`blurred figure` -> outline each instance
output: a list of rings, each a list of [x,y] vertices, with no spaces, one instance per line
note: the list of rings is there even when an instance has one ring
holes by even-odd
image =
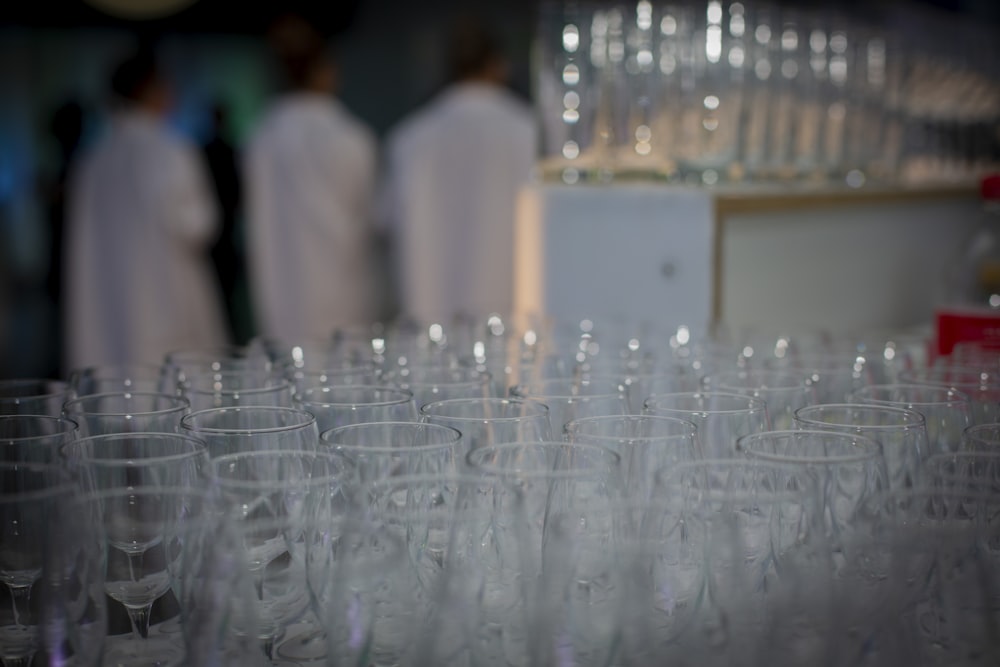
[[[450,83],[436,98],[392,131],[387,141],[387,169],[381,214],[391,238],[398,267],[399,297],[403,314],[422,322],[441,321],[459,315],[478,317],[493,312],[508,314],[513,306],[513,231],[515,202],[518,189],[528,181],[536,158],[536,127],[529,107],[507,89],[508,66],[497,39],[481,23],[464,18],[454,26],[448,47]]]
[[[246,344],[253,336],[246,294],[245,256],[240,212],[241,194],[239,169],[235,151],[228,138],[228,114],[221,102],[212,106],[212,133],[203,148],[206,163],[211,176],[220,210],[221,229],[218,238],[210,250],[223,298],[230,337],[238,345]]]
[[[46,274],[45,289],[49,299],[52,313],[49,369],[45,372],[45,377],[62,377],[62,342],[65,335],[62,322],[63,244],[70,169],[75,162],[82,143],[86,121],[84,108],[80,102],[69,98],[54,109],[48,123],[49,136],[52,141],[54,157],[51,169],[43,171],[40,181],[41,194],[45,203],[50,235],[48,270]]]
[[[372,207],[375,176],[376,146],[374,134],[333,97],[338,87],[338,72],[319,35],[305,22],[292,18],[281,21],[272,34],[272,44],[282,64],[291,89],[274,101],[251,138],[246,155],[245,174],[250,282],[260,334],[286,340],[329,334],[337,327],[368,323],[378,310],[372,285],[373,238]]]
[[[217,234],[217,211],[198,148],[171,134],[162,120],[170,105],[169,88],[150,53],[142,52],[119,65],[112,76],[112,90],[119,103],[107,133],[81,161],[72,180],[66,234],[65,293],[68,367],[159,361],[172,349],[223,345],[226,339],[220,304],[207,253]]]

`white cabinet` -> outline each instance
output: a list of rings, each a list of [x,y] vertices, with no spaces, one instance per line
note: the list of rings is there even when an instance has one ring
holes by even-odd
[[[943,268],[975,225],[980,212],[977,194],[972,188],[853,190],[793,187],[691,188],[652,184],[617,184],[613,186],[534,185],[521,192],[515,229],[515,309],[518,314],[544,314],[569,323],[585,318],[671,327],[687,324],[695,334],[714,324],[766,330],[844,332],[905,327],[930,321],[935,293]]]
[[[565,322],[577,322],[587,317],[595,321],[640,322],[665,326],[688,325],[694,331],[702,330],[711,322],[712,302],[714,230],[711,198],[701,190],[640,185],[565,187],[541,185],[524,189],[519,200],[515,240],[515,311],[519,314],[544,314]]]

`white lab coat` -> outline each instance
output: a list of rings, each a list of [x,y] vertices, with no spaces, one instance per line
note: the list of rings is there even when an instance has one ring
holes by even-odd
[[[208,248],[218,233],[217,208],[198,149],[171,133],[156,116],[140,111],[124,111],[112,118],[108,132],[76,168],[72,180],[66,236],[65,306],[67,363],[73,368],[99,364],[158,363],[173,349],[218,346],[227,343],[218,288],[211,270]]]
[[[336,327],[369,323],[378,311],[373,283],[372,209],[375,181],[376,142],[373,133],[330,96],[298,92],[281,99],[270,109],[256,130],[245,155],[249,264],[255,309],[261,333],[287,341],[330,334]]]
[[[387,142],[387,173],[380,202],[382,222],[393,237],[398,268],[398,290],[403,313],[425,323],[446,321],[458,314],[478,317],[494,312],[509,314],[513,304],[513,237],[515,204],[518,191],[529,179],[536,159],[536,127],[531,111],[523,102],[501,87],[480,83],[458,83],[450,87],[391,132]]]

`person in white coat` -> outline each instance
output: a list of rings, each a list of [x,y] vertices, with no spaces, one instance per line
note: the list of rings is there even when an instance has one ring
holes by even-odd
[[[217,233],[217,210],[198,148],[172,133],[163,121],[170,104],[170,91],[151,54],[140,53],[119,64],[112,77],[112,88],[120,103],[105,134],[75,168],[72,176],[66,235],[65,309],[67,365],[69,369],[102,364],[158,363],[173,349],[217,346],[227,344],[220,298],[210,266],[208,250]]]
[[[336,328],[369,324],[379,311],[373,281],[373,202],[375,182],[376,144],[374,134],[333,96],[337,86],[337,70],[320,43],[302,45],[308,36],[295,42],[293,52],[283,54],[285,69],[293,88],[273,103],[254,132],[244,158],[249,267],[255,314],[261,335],[288,341],[331,334]]]
[[[519,189],[529,181],[536,158],[536,125],[530,108],[506,87],[508,66],[497,41],[480,23],[469,20],[455,23],[449,51],[450,84],[424,107],[395,127],[387,137],[385,182],[380,202],[381,221],[393,244],[398,280],[397,293],[403,315],[422,323],[451,321],[453,317],[482,317],[491,313],[510,314],[513,304],[513,239],[515,202]]]

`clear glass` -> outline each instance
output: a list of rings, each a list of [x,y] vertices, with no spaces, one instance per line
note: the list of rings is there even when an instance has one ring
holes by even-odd
[[[417,421],[417,412],[412,392],[407,390],[384,386],[352,385],[331,385],[329,386],[311,387],[300,391],[295,397],[296,406],[315,415],[320,432],[351,424],[384,421]]]
[[[453,428],[436,424],[416,422],[377,422],[371,423],[350,425],[332,429],[321,434],[321,448],[327,447],[341,455],[352,463],[362,484],[377,481],[391,476],[431,474],[453,474],[461,471],[468,448],[460,432]]]
[[[722,392],[692,392],[656,395],[647,399],[644,406],[644,414],[667,416],[690,421],[697,426],[698,445],[702,458],[728,458],[736,455],[735,445],[737,437],[769,430],[769,423],[765,402],[759,399],[747,396]]]
[[[127,365],[115,365],[93,366],[75,370],[70,373],[69,384],[77,396],[117,392],[131,392],[175,393],[176,389],[175,379],[160,365],[150,364],[131,364]]]
[[[851,394],[850,402],[893,406],[916,411],[925,417],[931,454],[953,452],[960,449],[962,433],[971,423],[971,406],[968,398],[960,392],[950,388],[907,384],[892,384],[888,385],[874,385],[857,390]]]
[[[188,375],[179,392],[190,402],[193,411],[212,408],[254,406],[292,407],[293,388],[290,381],[274,377],[270,374],[258,371],[218,372],[213,371]]]
[[[453,399],[431,403],[423,406],[420,411],[423,421],[452,427],[460,431],[470,450],[486,445],[507,442],[549,440],[551,436],[547,406],[540,402],[511,399],[492,398],[488,399]]]
[[[627,415],[623,416],[602,416],[581,418],[567,423],[564,429],[565,437],[569,442],[602,446],[615,452],[622,458],[622,470],[629,497],[633,499],[647,499],[651,493],[655,472],[669,465],[698,459],[697,428],[693,422],[670,417],[650,415]]]
[[[599,378],[585,378],[581,379],[553,379],[511,387],[510,397],[525,400],[535,400],[548,406],[550,426],[553,433],[560,433],[568,422],[585,417],[609,415],[624,415],[629,413],[627,389],[623,383]]]
[[[58,459],[59,447],[77,438],[78,428],[76,422],[64,418],[39,415],[0,415],[0,461],[11,462],[55,463]]]
[[[315,451],[319,438],[315,417],[309,412],[288,408],[257,406],[235,408],[221,408],[198,411],[185,416],[180,423],[185,432],[205,442],[212,458],[245,451],[282,450]]]
[[[65,382],[60,380],[38,379],[15,379],[13,380],[0,380],[0,415],[31,414],[54,416],[62,416],[63,404],[74,397],[73,389]]]
[[[918,477],[922,462],[930,455],[925,418],[920,413],[910,410],[888,406],[857,404],[830,404],[804,407],[795,413],[795,428],[803,430],[820,430],[845,432],[868,437],[880,443],[887,467],[890,489],[902,489],[913,486]]]
[[[190,404],[186,398],[169,394],[137,392],[117,392],[91,395],[67,401],[64,406],[64,416],[78,423],[81,436],[134,432],[179,432],[181,419],[190,412]]]
[[[209,458],[207,448],[202,441],[179,434],[159,433],[128,433],[92,436],[67,443],[59,450],[62,461],[75,475],[80,485],[88,491],[102,491],[116,488],[143,487],[199,488],[207,482]]]
[[[943,366],[940,367],[911,369],[900,373],[900,381],[907,383],[940,386],[946,387],[962,393],[969,399],[972,410],[971,417],[971,424],[993,423],[1000,421],[1000,370],[984,368],[957,366]]]

